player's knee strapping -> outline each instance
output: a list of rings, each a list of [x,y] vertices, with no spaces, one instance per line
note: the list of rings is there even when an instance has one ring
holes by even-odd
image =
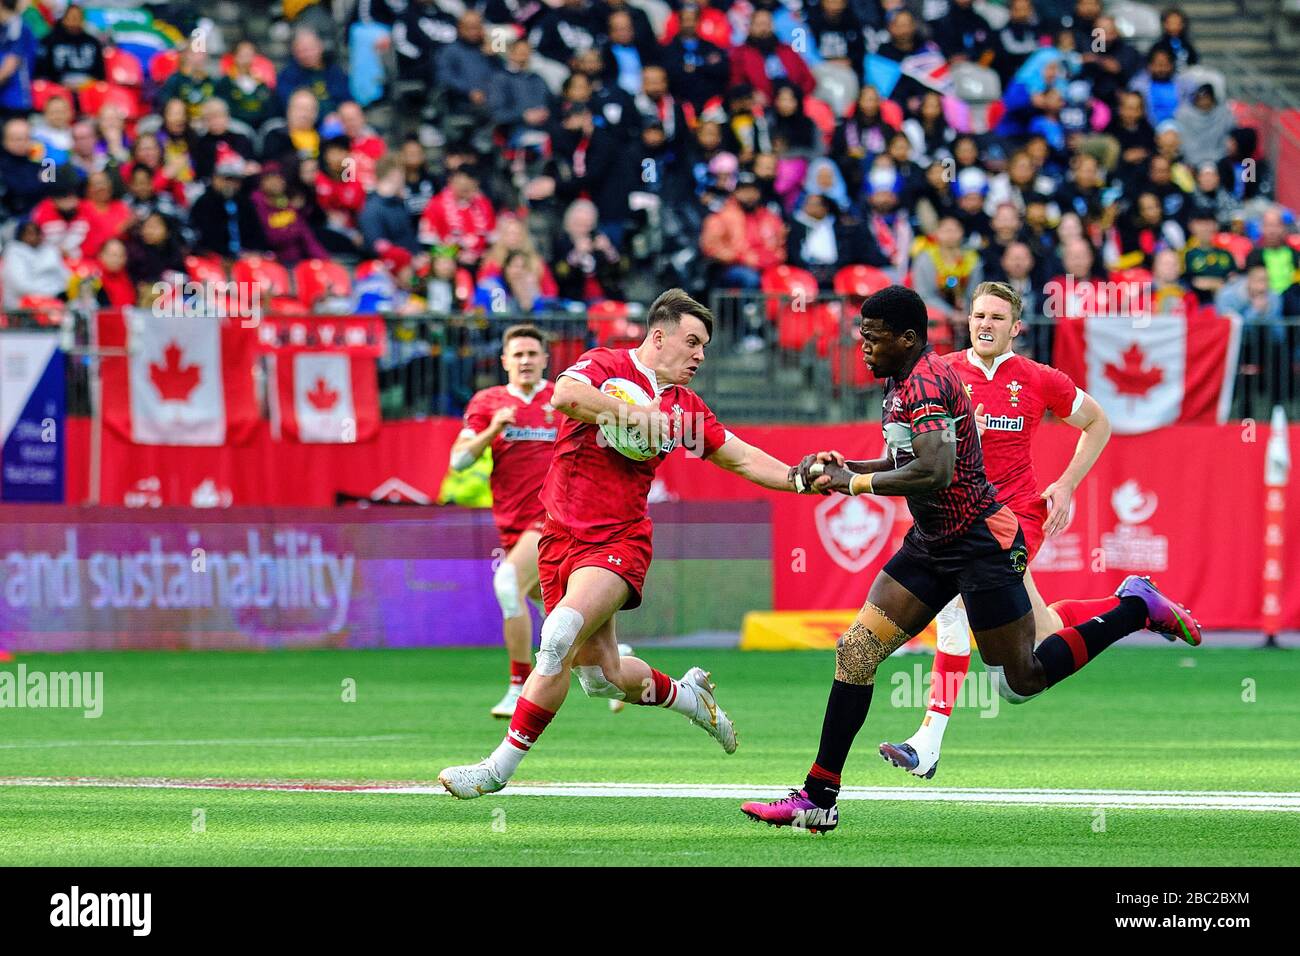
[[[878,665],[909,640],[911,636],[898,627],[880,608],[868,602],[863,607],[854,622],[837,643],[835,680],[856,685],[873,685]]]
[[[936,618],[937,632],[936,648],[943,653],[959,656],[969,656],[971,647],[969,626],[964,607],[958,598],[954,598],[939,613]]]
[[[536,671],[545,677],[560,673],[563,662],[567,657],[583,627],[584,621],[582,614],[572,608],[563,606],[555,609],[547,617],[542,626],[540,644],[536,659]]]
[[[507,561],[503,561],[495,571],[493,577],[493,588],[504,618],[508,620],[525,614],[526,610],[520,595],[518,583],[518,575],[514,566]]]
[[[574,667],[580,684],[588,697],[618,700],[625,700],[625,694],[618,686],[608,681],[602,667],[598,665],[583,665]]]

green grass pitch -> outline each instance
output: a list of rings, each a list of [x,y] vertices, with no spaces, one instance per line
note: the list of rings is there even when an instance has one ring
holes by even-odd
[[[157,789],[135,787],[14,785],[15,778],[137,778],[426,783],[446,764],[476,761],[499,742],[505,726],[486,714],[505,683],[502,651],[390,651],[247,653],[105,653],[24,657],[28,670],[104,672],[104,713],[96,720],[68,710],[0,710],[0,865],[161,865],[794,864],[1279,865],[1300,861],[1300,812],[978,805],[939,801],[843,801],[839,830],[823,837],[777,830],[747,821],[732,798],[527,796],[504,791],[466,804],[435,794]],[[940,772],[932,783],[917,781],[878,759],[876,743],[910,735],[919,716],[893,677],[929,660],[912,656],[891,661],[879,676],[871,714],[844,775],[846,786],[1284,792],[1300,790],[1300,658],[1293,653],[1207,647],[1115,648],[1070,681],[1024,707],[1001,706],[995,718],[959,707],[950,725]],[[732,758],[679,715],[630,706],[617,715],[573,689],[563,711],[521,769],[518,781],[788,786],[800,783],[814,752],[832,666],[829,653],[762,654],[722,650],[646,650],[648,660],[675,675],[696,662],[713,671],[721,703],[737,720],[742,746]]]

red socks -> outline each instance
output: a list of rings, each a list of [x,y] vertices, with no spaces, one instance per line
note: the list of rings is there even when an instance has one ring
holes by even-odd
[[[555,712],[544,709],[521,697],[517,703],[506,737],[509,743],[518,749],[526,752],[530,749],[555,716]]]
[[[652,667],[651,671],[653,696],[644,693],[637,699],[629,702],[642,705],[671,707],[677,693],[674,681],[666,674]]]
[[[532,663],[510,660],[510,685],[521,685],[525,682],[532,671]]]
[[[932,669],[927,709],[950,717],[960,689],[969,669],[970,655],[953,655],[937,650]]]
[[[1120,599],[1112,595],[1104,598],[1073,600],[1064,600],[1049,605],[1061,618],[1063,627],[1072,628],[1085,621],[1103,614],[1117,607]]]

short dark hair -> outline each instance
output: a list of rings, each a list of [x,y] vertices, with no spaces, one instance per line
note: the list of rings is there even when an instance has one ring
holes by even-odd
[[[921,342],[927,341],[928,329],[928,310],[922,298],[913,290],[900,285],[891,285],[869,296],[863,303],[861,309],[861,318],[880,320],[894,335],[900,335],[909,330],[913,331]]]
[[[703,323],[710,338],[713,334],[713,314],[708,308],[694,299],[681,288],[672,288],[659,295],[650,306],[647,315],[647,329],[661,326],[670,329],[678,325],[683,315],[691,315],[697,318]]]
[[[511,326],[504,331],[502,338],[502,346],[503,352],[510,341],[516,338],[526,337],[538,340],[541,344],[543,351],[548,350],[548,336],[536,325],[524,323]]]

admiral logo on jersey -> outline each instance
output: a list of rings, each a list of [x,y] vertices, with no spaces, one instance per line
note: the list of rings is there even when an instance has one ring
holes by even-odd
[[[987,430],[1014,432],[1021,432],[1024,428],[1024,416],[987,416],[985,424]]]

